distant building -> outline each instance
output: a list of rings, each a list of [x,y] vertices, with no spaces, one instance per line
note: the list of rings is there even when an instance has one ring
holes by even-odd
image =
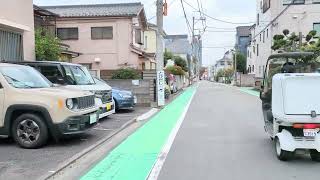
[[[271,49],[273,36],[278,34],[282,34],[283,30],[287,29],[298,34],[300,32],[305,35],[312,30],[317,30],[320,36],[320,13],[316,13],[320,11],[320,5],[318,0],[272,0],[256,0],[256,7],[257,5],[256,12],[257,16],[256,25],[251,28],[251,45],[248,47],[249,57],[251,53],[251,58],[248,59],[248,70],[251,66],[251,73],[255,74],[256,80],[261,80],[264,74],[266,62],[268,58],[271,54],[276,53]]]
[[[233,59],[232,59],[233,57],[232,52],[228,51],[224,54],[223,58],[217,61],[214,67],[214,75],[215,75],[221,70],[227,69],[229,68],[233,68]]]
[[[35,46],[34,27],[33,4],[33,0],[1,0],[0,11],[0,60],[13,61],[31,60],[35,60]]]
[[[250,30],[251,26],[238,26],[236,29],[236,41],[235,48],[240,51],[240,53],[246,56],[247,56],[247,48],[250,42],[250,34],[251,34]]]
[[[187,60],[189,54],[190,55],[192,53],[192,49],[190,43],[188,39],[188,35],[166,35],[165,38],[165,48],[169,51],[173,53],[174,55],[179,56]]]
[[[190,68],[192,73],[191,76],[194,76],[196,73],[196,63],[195,65],[192,61],[191,53],[192,55],[192,48],[188,38],[188,35],[166,35],[165,38],[165,47],[168,51],[172,52],[175,56],[179,56],[186,60],[186,62]]]
[[[130,67],[140,70],[144,70],[146,67],[146,62],[150,61],[150,54],[147,54],[144,49],[144,39],[143,33],[147,28],[147,21],[143,5],[140,3],[124,3],[120,4],[108,4],[86,5],[47,6],[42,8],[59,15],[59,16],[56,20],[57,32],[57,36],[61,39],[63,44],[69,45],[74,51],[81,52],[82,55],[73,59],[72,62],[84,65],[90,69],[97,71],[97,75],[101,71],[106,71],[106,75],[110,71],[125,67]]]

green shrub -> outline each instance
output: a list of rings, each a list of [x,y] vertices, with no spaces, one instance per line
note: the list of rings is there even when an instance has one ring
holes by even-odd
[[[166,71],[174,75],[184,75],[185,74],[185,70],[184,72],[183,69],[179,66],[170,66],[166,68]]]
[[[141,75],[134,69],[130,68],[126,68],[124,69],[120,69],[115,71],[112,75],[112,79],[140,79],[141,77]]]

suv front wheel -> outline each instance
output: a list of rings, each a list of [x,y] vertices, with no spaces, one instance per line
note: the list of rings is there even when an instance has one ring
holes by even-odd
[[[41,147],[42,146],[47,142],[48,138],[48,131],[47,127],[42,118],[37,115],[33,114],[23,114],[14,120],[12,127],[12,135],[14,139],[21,147],[30,149],[35,148]]]

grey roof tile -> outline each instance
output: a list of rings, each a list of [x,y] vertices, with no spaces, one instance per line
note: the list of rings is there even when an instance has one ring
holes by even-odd
[[[140,3],[122,3],[118,4],[103,4],[81,5],[74,5],[52,6],[42,6],[41,8],[45,9],[59,15],[61,17],[85,17],[106,16],[135,16],[140,12],[143,7],[144,6]]]

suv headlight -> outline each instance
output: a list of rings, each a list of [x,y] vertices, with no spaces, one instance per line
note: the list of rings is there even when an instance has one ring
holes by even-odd
[[[68,109],[72,110],[77,108],[76,99],[70,99],[70,98],[66,100],[66,105]]]

